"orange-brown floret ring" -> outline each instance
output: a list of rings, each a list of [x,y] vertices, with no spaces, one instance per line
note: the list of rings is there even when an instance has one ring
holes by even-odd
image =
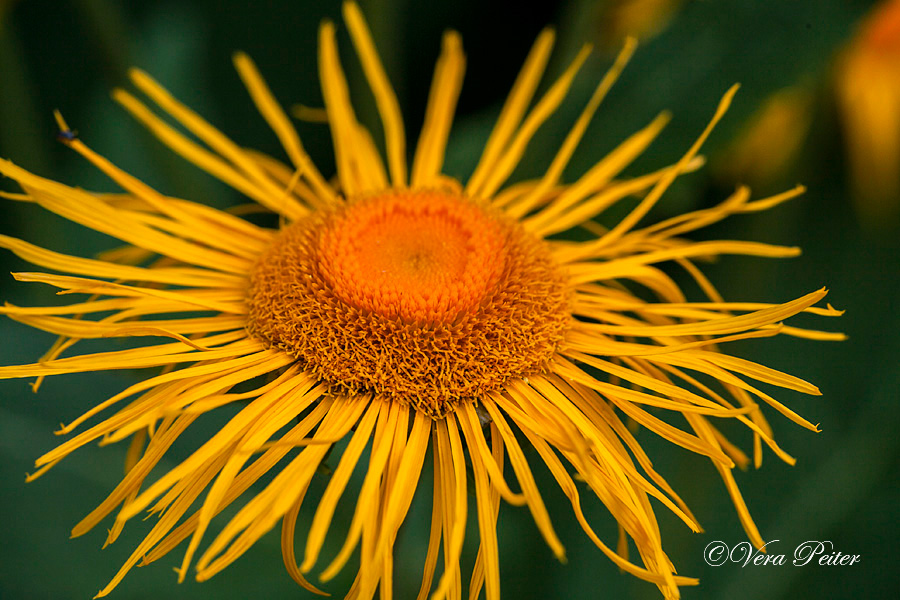
[[[349,201],[345,205],[311,215],[284,228],[253,268],[249,298],[249,332],[297,358],[300,364],[332,387],[333,392],[374,393],[409,404],[419,411],[439,420],[463,401],[470,401],[502,386],[507,380],[541,372],[556,350],[570,321],[569,293],[563,273],[550,256],[546,243],[523,230],[518,223],[470,198],[443,192],[393,190]]]

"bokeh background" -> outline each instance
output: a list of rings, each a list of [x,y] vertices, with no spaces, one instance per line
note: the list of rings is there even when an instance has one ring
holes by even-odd
[[[745,539],[726,492],[710,463],[641,431],[639,439],[706,528],[699,536],[659,509],[664,545],[682,574],[701,577],[700,588],[683,588],[684,598],[896,598],[900,453],[900,254],[898,206],[900,114],[900,49],[900,14],[871,15],[883,5],[863,0],[569,0],[524,8],[517,0],[362,1],[406,116],[409,139],[416,138],[443,29],[461,30],[469,61],[447,163],[449,173],[463,178],[471,171],[518,68],[538,31],[550,23],[560,34],[550,71],[557,74],[584,41],[597,48],[561,109],[535,139],[515,178],[540,174],[628,31],[642,37],[637,54],[597,115],[566,175],[569,181],[664,108],[673,110],[674,120],[632,172],[659,167],[677,159],[706,123],[722,93],[734,82],[743,83],[733,107],[705,148],[709,166],[682,179],[649,218],[656,219],[714,204],[741,182],[752,184],[757,197],[804,182],[810,189],[803,197],[768,213],[740,216],[697,235],[705,239],[729,237],[803,246],[803,257],[784,261],[726,258],[708,269],[728,300],[782,302],[827,285],[831,304],[848,311],[840,320],[803,320],[809,326],[843,330],[850,338],[839,344],[781,338],[734,344],[731,351],[810,380],[824,391],[820,398],[779,391],[777,397],[823,429],[815,435],[771,414],[778,441],[799,463],[789,468],[767,452],[762,470],[736,474],[762,535],[781,554],[808,540],[829,540],[841,552],[862,555],[857,566],[710,567],[703,562],[703,548],[714,539],[734,544]],[[110,88],[127,85],[126,67],[141,66],[239,143],[281,156],[275,139],[258,116],[231,67],[231,52],[244,49],[255,59],[282,103],[322,106],[315,58],[317,28],[322,18],[340,19],[340,2],[317,0],[0,0],[0,155],[43,175],[97,191],[116,191],[104,177],[56,141],[52,110],[58,108],[88,144],[164,192],[224,207],[243,202],[236,193],[168,153],[109,99]],[[67,533],[121,478],[125,447],[84,448],[31,485],[23,482],[36,457],[57,444],[52,429],[141,376],[130,372],[49,379],[35,395],[24,381],[0,382],[0,599],[88,599],[110,579],[147,529],[147,523],[131,522],[118,542],[101,551],[104,530],[70,541]],[[657,598],[657,588],[620,573],[583,535],[548,473],[537,474],[570,561],[557,564],[525,510],[504,506],[500,519],[502,589],[506,598]],[[134,570],[114,592],[113,598],[311,598],[284,573],[276,530],[227,570],[205,584],[174,582],[178,552],[150,567]],[[111,246],[112,241],[20,203],[1,200],[2,232],[86,257]],[[416,501],[396,550],[397,598],[415,597],[427,538],[430,492],[426,483]],[[5,319],[0,322],[0,365],[35,361],[54,340]],[[327,126],[301,122],[303,141],[325,173],[334,172]],[[46,302],[52,290],[0,275],[0,298],[18,304]],[[375,113],[346,37],[340,38],[362,118],[373,124]],[[584,500],[589,517],[609,543],[615,542],[615,525],[601,505]],[[30,268],[7,252],[0,254],[0,274]],[[343,532],[353,506],[341,504],[333,529]],[[470,527],[464,564],[472,565],[477,535]],[[749,432],[730,427],[733,438],[749,450]],[[340,598],[350,581],[345,577],[327,588]]]

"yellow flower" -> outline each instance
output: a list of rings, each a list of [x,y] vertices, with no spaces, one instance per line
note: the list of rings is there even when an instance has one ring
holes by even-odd
[[[839,58],[836,71],[836,93],[846,140],[851,181],[859,215],[870,225],[877,226],[895,222],[900,213],[900,0],[888,0],[875,7],[862,24],[854,38]]]
[[[466,64],[458,34],[446,33],[431,88],[424,125],[408,170],[404,123],[358,6],[346,3],[344,16],[385,127],[386,165],[353,112],[330,21],[320,27],[319,72],[338,168],[334,180],[323,178],[249,58],[237,54],[234,63],[260,112],[282,143],[292,166],[238,146],[140,71],[130,73],[137,88],[206,145],[178,133],[131,93],[117,89],[113,97],[174,151],[281,217],[278,230],[151,189],[88,148],[58,116],[61,140],[122,186],[124,194],[95,194],[40,177],[2,160],[0,172],[18,182],[25,193],[3,196],[32,203],[129,244],[96,260],[67,256],[1,235],[0,245],[38,266],[68,274],[17,273],[17,280],[45,283],[88,299],[64,306],[1,308],[10,318],[61,337],[36,364],[0,367],[0,378],[38,377],[107,369],[160,368],[61,428],[61,435],[95,422],[37,460],[33,480],[85,443],[130,441],[125,478],[72,532],[77,537],[115,513],[107,543],[114,541],[127,521],[148,510],[157,517],[150,532],[99,596],[107,595],[134,565],[154,562],[188,538],[178,580],[195,564],[200,581],[226,568],[280,521],[287,572],[303,587],[318,592],[305,578],[314,569],[326,583],[359,551],[359,570],[349,598],[392,597],[393,544],[421,479],[428,448],[434,456],[432,521],[420,597],[459,597],[463,583],[460,563],[467,520],[475,518],[481,542],[468,589],[500,597],[497,521],[500,500],[527,508],[557,558],[566,558],[526,457],[525,443],[538,455],[568,499],[585,533],[619,568],[655,584],[669,598],[697,580],[677,575],[663,547],[653,504],[665,507],[697,532],[699,523],[640,447],[628,425],[637,424],[711,461],[721,474],[751,541],[763,544],[730,472],[750,460],[722,435],[709,417],[735,419],[752,430],[757,467],[765,444],[786,462],[794,462],[776,443],[759,406],[765,404],[812,431],[818,429],[757,387],[757,381],[818,395],[813,384],[718,351],[720,343],[781,334],[839,340],[841,336],[781,324],[799,312],[836,316],[832,307],[817,307],[824,289],[783,304],[725,302],[694,262],[719,255],[796,256],[798,249],[741,241],[691,242],[680,236],[733,214],[762,211],[801,193],[801,188],[754,202],[742,187],[721,204],[644,227],[638,225],[678,175],[699,166],[698,151],[735,94],[728,91],[708,126],[678,163],[644,176],[618,178],[660,131],[669,117],[661,114],[570,185],[559,179],[593,114],[635,47],[629,42],[588,103],[543,178],[506,185],[534,133],[561,102],[589,52],[585,49],[529,110],[554,42],[551,30],[539,34],[472,175],[465,184],[442,174],[443,155]],[[147,476],[197,419],[228,405],[234,416],[178,464],[149,482]],[[343,448],[305,534],[300,556],[294,554],[298,512],[317,471],[338,441]],[[580,493],[596,494],[620,525],[616,551],[596,535],[581,510]],[[172,341],[107,352],[59,357],[81,339],[161,335]],[[321,556],[337,502],[352,493],[356,509],[337,556]],[[660,263],[680,265],[708,298],[691,304]],[[592,220],[617,202],[632,204],[627,216],[607,230]],[[215,516],[234,503],[237,511],[201,550]],[[573,242],[562,234],[580,226],[592,239]],[[365,473],[359,489],[346,491],[353,472]],[[443,574],[433,581],[440,551]],[[643,565],[628,560],[629,545]]]

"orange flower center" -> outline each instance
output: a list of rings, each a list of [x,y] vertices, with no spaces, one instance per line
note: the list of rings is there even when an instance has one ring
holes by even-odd
[[[393,193],[364,200],[336,218],[322,234],[320,248],[322,273],[338,297],[357,308],[410,322],[426,323],[444,321],[476,306],[496,283],[505,262],[505,236],[502,226],[473,204],[460,202],[444,194],[429,192],[412,195]]]
[[[461,403],[501,388],[506,380],[541,372],[556,350],[571,319],[568,286],[545,243],[502,214],[468,198],[444,192],[391,190],[315,213],[282,229],[254,267],[250,280],[248,330],[254,336],[295,357],[304,368],[331,386],[334,393],[377,394],[411,405],[418,411],[439,420]]]

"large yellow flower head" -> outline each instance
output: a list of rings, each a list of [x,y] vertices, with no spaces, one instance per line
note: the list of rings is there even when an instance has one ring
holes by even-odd
[[[698,151],[736,92],[728,91],[709,124],[678,163],[641,177],[620,177],[669,120],[665,113],[626,140],[573,183],[563,184],[560,176],[599,104],[635,47],[628,41],[540,179],[506,184],[536,131],[561,102],[589,52],[586,48],[539,99],[532,102],[552,49],[553,32],[541,33],[524,64],[472,176],[464,184],[442,174],[444,151],[466,63],[458,34],[448,32],[435,71],[424,124],[409,165],[402,115],[357,5],[346,3],[343,14],[384,123],[386,162],[354,114],[330,21],[321,25],[319,45],[320,78],[338,166],[334,179],[323,178],[249,58],[237,54],[235,64],[260,112],[284,146],[291,166],[235,144],[139,70],[130,74],[137,88],[203,143],[187,138],[129,92],[118,90],[113,96],[172,150],[281,217],[274,230],[191,201],[168,197],[125,173],[90,149],[59,118],[61,140],[122,186],[123,194],[96,194],[39,177],[3,160],[0,171],[24,189],[4,197],[30,202],[128,244],[97,259],[70,257],[1,235],[0,245],[36,265],[65,274],[17,273],[21,281],[41,282],[87,298],[65,306],[0,308],[10,318],[61,337],[36,364],[0,367],[0,378],[24,378],[111,369],[156,369],[60,429],[60,435],[81,431],[37,460],[35,479],[85,443],[130,441],[125,478],[72,532],[79,536],[114,514],[107,542],[114,541],[127,521],[149,510],[156,517],[147,536],[99,596],[106,596],[134,565],[152,563],[188,539],[178,579],[195,567],[197,580],[208,579],[232,563],[280,521],[286,570],[302,587],[319,592],[307,579],[311,571],[327,583],[358,553],[357,576],[348,598],[392,597],[393,545],[421,480],[429,448],[434,459],[431,532],[423,567],[420,598],[459,598],[464,584],[460,563],[468,519],[477,521],[480,545],[468,586],[470,597],[501,595],[496,522],[501,501],[528,508],[548,545],[561,561],[565,556],[525,453],[544,464],[569,501],[584,532],[619,568],[654,584],[670,599],[697,580],[677,575],[663,547],[655,509],[671,511],[695,532],[701,526],[636,441],[632,428],[638,425],[692,452],[708,457],[720,472],[751,542],[763,545],[731,473],[751,461],[714,426],[714,419],[736,419],[752,430],[756,466],[766,445],[786,462],[794,462],[775,442],[760,405],[767,405],[810,430],[818,429],[759,388],[759,382],[812,394],[820,392],[804,380],[722,353],[719,346],[733,340],[784,334],[815,339],[842,337],[781,324],[796,313],[840,314],[830,307],[817,307],[824,289],[783,304],[725,302],[694,262],[720,255],[795,256],[798,249],[741,241],[691,242],[681,236],[731,215],[764,210],[801,193],[802,189],[754,202],[742,187],[719,205],[644,227],[640,223],[678,176],[701,165]],[[175,441],[206,413],[226,411],[231,419],[168,471],[154,471]],[[580,494],[596,494],[619,524],[620,540],[610,545],[595,534],[580,507]],[[81,340],[113,336],[171,338],[125,350],[60,357]],[[296,523],[311,482],[335,445],[342,447],[310,523]],[[321,552],[339,499],[352,495],[355,511],[336,556]],[[691,303],[660,265],[667,261],[685,269],[708,298]],[[632,208],[608,229],[592,220],[618,202]],[[577,242],[558,234],[581,226],[591,239]],[[221,526],[215,516],[234,504],[234,515]]]

